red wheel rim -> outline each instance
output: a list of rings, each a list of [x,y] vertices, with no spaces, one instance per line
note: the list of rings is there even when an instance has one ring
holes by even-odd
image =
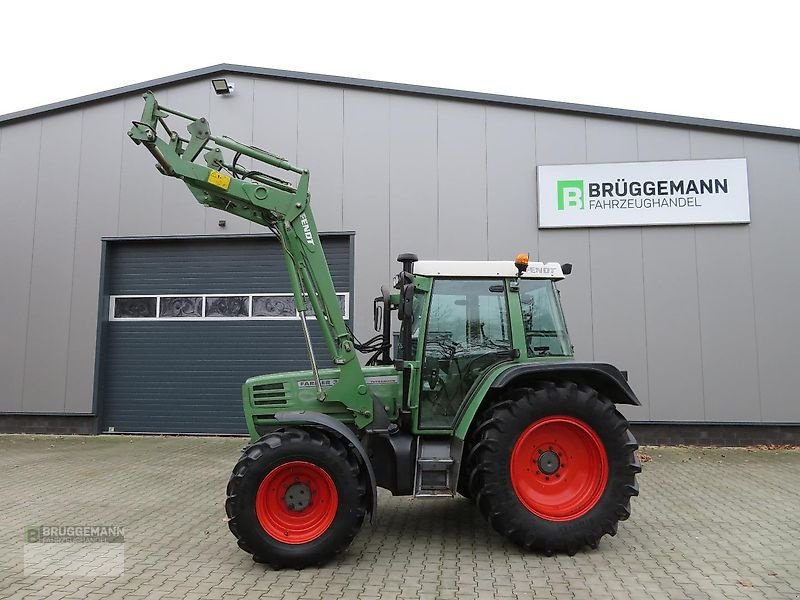
[[[608,477],[608,461],[604,446],[597,434],[584,422],[571,416],[555,415],[538,420],[525,429],[519,437],[513,449],[510,464],[511,481],[516,495],[528,510],[539,517],[553,521],[569,521],[583,516],[597,504],[605,489]]]
[[[307,543],[319,537],[329,528],[335,517],[338,505],[338,494],[333,480],[324,469],[312,463],[303,461],[292,461],[283,464],[270,471],[260,484],[256,496],[256,515],[263,529],[274,539],[289,544],[300,544]]]

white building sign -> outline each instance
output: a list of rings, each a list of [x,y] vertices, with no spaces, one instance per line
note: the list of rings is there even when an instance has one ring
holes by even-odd
[[[727,223],[750,223],[750,215],[746,159],[725,159],[622,163],[538,166],[539,215],[539,228]]]

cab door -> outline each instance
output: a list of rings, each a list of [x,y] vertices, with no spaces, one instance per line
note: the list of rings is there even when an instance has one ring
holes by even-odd
[[[434,280],[429,301],[420,366],[417,424],[419,430],[450,430],[462,403],[472,386],[485,370],[500,361],[509,359],[513,351],[505,282],[501,279],[442,279]]]

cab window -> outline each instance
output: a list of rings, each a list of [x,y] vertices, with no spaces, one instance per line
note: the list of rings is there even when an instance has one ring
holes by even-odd
[[[550,280],[522,279],[519,283],[519,294],[526,340],[527,351],[529,358],[551,356],[572,356],[572,349],[554,283]]]
[[[508,358],[508,352],[512,346],[504,281],[491,279],[457,280],[439,279],[434,282],[430,302],[421,370],[420,423],[422,427],[449,427],[469,389],[484,371],[497,362]]]

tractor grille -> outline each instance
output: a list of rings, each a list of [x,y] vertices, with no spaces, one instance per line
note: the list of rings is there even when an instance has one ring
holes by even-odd
[[[257,407],[260,406],[279,406],[286,405],[288,401],[286,394],[284,383],[270,383],[268,384],[262,384],[254,385],[251,392],[252,404]]]

